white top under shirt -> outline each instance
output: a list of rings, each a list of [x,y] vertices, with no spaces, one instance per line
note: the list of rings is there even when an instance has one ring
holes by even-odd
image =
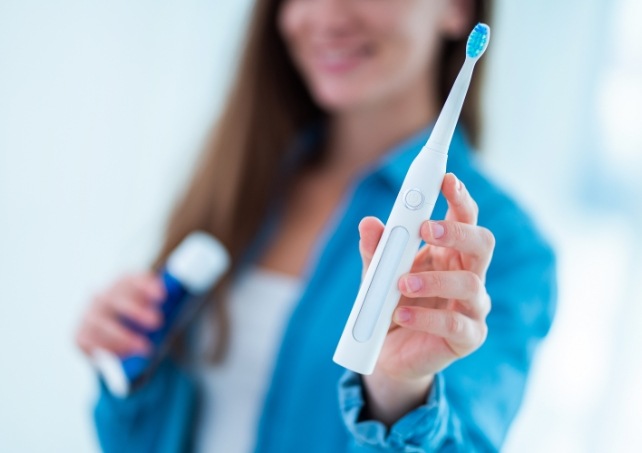
[[[217,364],[203,363],[196,369],[196,376],[203,391],[201,416],[196,431],[196,451],[205,453],[248,453],[253,449],[261,410],[284,329],[294,306],[300,296],[302,285],[298,278],[254,266],[249,268],[236,279],[232,285],[227,303],[230,323],[229,348],[224,362]],[[214,338],[210,322],[204,322],[201,329],[199,350],[204,351]]]

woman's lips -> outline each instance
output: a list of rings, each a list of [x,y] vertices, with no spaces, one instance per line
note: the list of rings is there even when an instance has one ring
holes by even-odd
[[[314,52],[312,61],[314,67],[322,72],[333,74],[344,74],[357,68],[365,59],[369,57],[370,53],[365,45],[360,47],[347,49],[319,49]]]

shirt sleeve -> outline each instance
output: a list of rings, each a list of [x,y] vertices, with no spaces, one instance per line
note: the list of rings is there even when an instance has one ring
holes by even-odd
[[[446,446],[465,445],[465,441],[456,414],[451,413],[444,387],[444,379],[441,373],[436,374],[430,392],[424,404],[404,416],[388,429],[383,423],[373,420],[359,421],[364,404],[361,376],[351,371],[346,371],[340,380],[339,385],[340,406],[345,424],[353,437],[349,452],[362,453],[373,451],[415,452],[436,451],[446,451]]]
[[[196,387],[188,373],[168,359],[163,362],[147,382],[128,396],[123,398],[111,394],[104,382],[100,380],[99,398],[94,410],[94,419],[101,450],[107,453],[116,452],[122,453],[147,451],[162,452],[177,452],[190,451],[191,439],[191,429],[194,425],[194,418],[196,402]]]

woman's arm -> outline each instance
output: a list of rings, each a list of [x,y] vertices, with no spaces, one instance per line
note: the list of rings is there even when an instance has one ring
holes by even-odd
[[[434,347],[433,337],[440,337],[427,329],[414,330],[424,336],[416,347],[409,339],[388,350],[391,359],[382,354],[378,368],[383,360],[396,361],[397,375],[378,371],[364,379],[350,373],[343,378],[340,388],[344,418],[358,443],[376,445],[394,450],[403,446],[411,451],[444,450],[448,445],[470,450],[492,451],[498,449],[520,403],[535,344],[546,334],[551,320],[550,314],[555,292],[554,263],[550,249],[535,241],[525,232],[522,238],[513,243],[513,249],[502,250],[501,265],[490,273],[486,284],[483,256],[477,260],[451,254],[446,261],[454,264],[449,270],[476,272],[493,299],[494,312],[488,319],[488,338],[483,346],[467,357],[461,358],[476,349],[474,342],[468,342],[468,349],[457,349],[462,343],[455,343],[450,357]],[[471,310],[476,301],[455,299],[445,302],[439,299],[417,298],[406,303],[412,304],[412,309],[424,312],[436,309],[456,312],[471,319],[449,324],[463,330],[465,335],[486,329],[486,319],[482,312]],[[457,221],[451,213],[455,202],[444,187],[450,214],[446,221]],[[476,213],[474,207],[468,214],[469,225],[476,223]],[[462,229],[459,235],[462,240],[474,235]],[[402,322],[389,333],[388,344],[393,331],[405,328]],[[416,373],[434,366],[435,372]],[[414,379],[394,381],[400,375]],[[444,290],[443,278],[437,290]],[[435,243],[426,237],[427,244]],[[408,373],[404,366],[415,373]]]
[[[373,374],[364,377],[370,412],[374,418],[390,424],[409,410],[420,405],[425,399],[435,374],[455,361],[472,353],[482,345],[487,335],[486,318],[492,305],[485,286],[486,274],[495,246],[494,236],[489,230],[477,225],[478,207],[462,183],[452,174],[447,174],[442,185],[442,191],[448,203],[446,220],[438,222],[428,221],[421,225],[420,234],[426,245],[418,252],[410,272],[399,279],[398,286],[402,295]],[[383,230],[383,224],[373,219],[367,219],[359,226],[364,235],[361,246],[364,264],[368,266]]]

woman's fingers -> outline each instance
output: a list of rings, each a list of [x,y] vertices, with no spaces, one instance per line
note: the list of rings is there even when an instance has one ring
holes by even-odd
[[[477,223],[479,209],[477,204],[471,196],[463,183],[451,172],[445,175],[442,185],[442,192],[447,201],[449,208],[445,219],[466,223],[473,225]]]
[[[111,302],[110,307],[119,317],[123,317],[144,329],[151,331],[161,326],[163,319],[162,314],[157,306],[144,299],[133,297],[115,296]]]
[[[447,341],[456,356],[463,357],[479,347],[485,340],[487,333],[487,327],[484,321],[476,321],[456,311],[443,309],[430,308],[415,306],[403,306],[396,309],[394,315],[394,321],[402,327],[442,337]]]
[[[140,275],[133,277],[126,277],[111,289],[95,296],[94,303],[102,312],[131,321],[143,329],[152,330],[159,327],[162,323],[162,315],[158,303],[163,300],[164,288],[158,288],[155,276]]]
[[[135,353],[140,354],[148,354],[151,349],[151,345],[145,337],[139,334],[134,332],[121,324],[118,320],[108,315],[97,313],[90,313],[84,321],[85,327],[79,334],[77,340],[81,347],[86,353],[91,354],[96,348],[100,348],[111,351],[116,354],[122,356]]]
[[[134,274],[123,277],[113,288],[113,293],[120,293],[129,296],[139,297],[150,302],[158,302],[164,299],[166,290],[163,283],[159,277],[152,273],[141,273],[139,274]]]
[[[491,308],[491,303],[483,283],[477,274],[467,271],[431,271],[406,274],[399,279],[398,287],[402,294],[409,298],[426,298],[437,297],[445,299],[455,299],[464,308],[464,314],[476,319],[485,319]]]
[[[359,249],[362,258],[363,268],[362,273],[365,273],[370,264],[377,246],[380,240],[384,230],[384,225],[380,220],[375,217],[369,216],[362,219],[358,227],[360,236]]]
[[[495,246],[495,239],[493,234],[487,228],[454,221],[427,221],[422,224],[420,234],[423,240],[428,244],[444,247],[452,248],[472,258],[470,265],[470,270],[483,277],[491,260],[493,251]]]
[[[126,276],[119,279],[108,289],[96,295],[93,299],[77,331],[76,338],[76,343],[87,355],[91,355],[96,348],[100,348],[122,355],[135,353],[145,354],[151,351],[151,345],[148,339],[133,327],[134,325],[144,330],[153,331],[163,324],[162,314],[159,308],[159,303],[164,299],[165,291],[163,282],[151,272]]]

